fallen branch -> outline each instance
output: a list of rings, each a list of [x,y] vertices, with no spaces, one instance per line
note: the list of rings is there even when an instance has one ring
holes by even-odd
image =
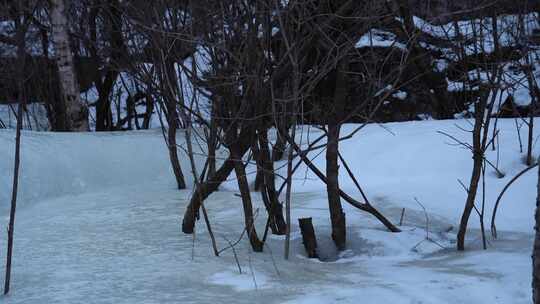
[[[429,219],[427,211],[423,204],[421,204],[419,200],[415,197],[414,199],[417,204],[423,209],[423,211],[426,221],[426,235],[424,239],[416,244],[411,250],[416,251],[416,248],[425,241],[427,241],[435,244],[441,248],[444,249],[446,248],[434,240],[429,236]]]
[[[524,169],[511,179],[505,186],[499,195],[494,206],[494,207],[491,219],[491,232],[493,237],[497,239],[497,234],[495,222],[496,216],[497,211],[501,200],[503,196],[508,189],[517,179],[530,170],[538,166],[538,163]]]
[[[356,200],[340,189],[339,188],[339,193],[342,198],[350,204],[355,207],[359,209],[367,212],[371,214],[377,218],[380,222],[392,232],[401,232],[401,230],[394,225],[375,208],[369,204],[363,203]],[[303,162],[307,165],[310,170],[315,174],[326,184],[327,180],[326,176],[315,166],[307,156],[303,154],[300,148],[292,139],[288,134],[284,133],[281,135],[284,136],[289,143],[301,158]]]

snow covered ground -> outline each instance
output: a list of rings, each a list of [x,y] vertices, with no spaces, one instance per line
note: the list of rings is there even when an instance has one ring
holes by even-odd
[[[449,121],[431,121],[369,125],[350,140],[342,143],[341,150],[373,203],[396,224],[404,207],[405,214],[401,233],[389,233],[372,217],[344,204],[348,227],[348,251],[337,254],[331,241],[325,187],[304,167],[300,167],[294,183],[292,256],[288,262],[283,259],[283,237],[271,236],[264,253],[252,253],[245,239],[240,242],[235,251],[227,250],[217,258],[213,256],[209,239],[203,222],[198,223],[195,237],[182,234],[180,229],[181,217],[191,190],[179,191],[175,189],[161,132],[157,130],[137,132],[86,134],[66,134],[23,132],[21,195],[15,231],[14,261],[11,293],[1,301],[10,303],[529,303],[533,217],[535,199],[536,171],[530,171],[514,184],[503,199],[498,219],[499,240],[489,239],[489,250],[481,250],[477,218],[473,213],[466,253],[455,252],[455,231],[466,195],[457,180],[468,181],[472,162],[470,151],[448,144],[451,140],[436,132],[442,130],[467,141],[468,135],[455,126],[468,127],[466,120]],[[232,178],[206,202],[220,249],[237,239],[242,230],[242,214],[235,184]],[[524,167],[518,144],[513,120],[501,120],[499,167],[507,175],[500,180],[488,169],[486,199],[488,216],[499,192],[506,182]],[[7,216],[10,192],[14,132],[0,129],[0,211],[4,221]],[[296,218],[313,216],[322,261],[305,258]],[[359,198],[352,182],[343,173],[340,181],[343,189]],[[438,243],[426,242],[425,215],[415,198],[426,208],[429,219],[429,236]],[[257,219],[260,233],[265,219],[259,196],[254,192],[253,197],[262,214]],[[0,237],[0,259],[4,259],[6,238]],[[324,153],[314,160],[319,168],[324,168]],[[353,130],[355,125],[346,125],[342,131],[344,135]],[[497,163],[497,152],[489,151],[489,159]],[[312,129],[311,140],[319,135]],[[185,169],[189,168],[187,160],[182,160]],[[305,129],[299,136],[308,137]],[[238,254],[239,267],[233,254]]]

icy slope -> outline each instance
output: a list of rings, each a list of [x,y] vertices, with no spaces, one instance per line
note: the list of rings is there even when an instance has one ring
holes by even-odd
[[[159,130],[124,133],[91,133],[85,134],[30,132],[24,131],[22,137],[22,149],[20,191],[20,201],[22,205],[32,202],[37,202],[46,198],[55,197],[70,194],[74,194],[114,187],[152,182],[160,182],[173,186],[174,178],[168,162],[167,153],[164,141]],[[11,196],[10,192],[12,180],[14,145],[14,132],[9,130],[0,130],[0,190],[0,210],[4,210],[8,204]],[[182,165],[187,166],[189,162],[185,161]]]
[[[83,134],[23,133],[22,203],[17,216],[14,263],[11,294],[0,300],[6,303],[256,303],[433,303],[530,303],[530,265],[536,174],[532,171],[523,176],[506,195],[500,211],[498,240],[489,239],[489,249],[483,252],[477,229],[469,231],[466,253],[455,252],[455,228],[466,196],[457,179],[467,183],[472,162],[469,151],[447,144],[449,140],[436,132],[440,129],[467,141],[469,136],[454,125],[469,126],[465,120],[400,123],[368,126],[353,139],[342,143],[342,151],[373,203],[394,222],[398,223],[402,207],[406,208],[402,233],[390,234],[373,218],[346,205],[348,249],[340,254],[336,253],[331,241],[325,188],[303,166],[296,176],[293,196],[291,261],[283,260],[283,237],[270,236],[264,254],[251,253],[247,240],[240,241],[235,250],[243,273],[240,273],[232,250],[224,251],[219,258],[213,257],[204,221],[198,222],[195,237],[180,233],[181,216],[192,190],[176,191],[160,131],[117,133]],[[206,203],[220,249],[239,237],[243,227],[241,204],[234,182],[230,180],[219,192],[211,196]],[[523,168],[513,120],[501,121],[500,168],[508,175],[500,180],[488,171],[487,213],[501,187],[517,172]],[[14,132],[0,131],[0,167],[5,174],[0,178],[2,213],[5,219],[9,195]],[[296,218],[313,216],[321,256],[325,262],[305,258]],[[259,194],[253,193],[257,215],[257,228],[260,234],[266,220]],[[425,242],[425,216],[415,197],[425,206],[430,220],[429,236],[438,243]],[[351,181],[343,174],[341,180],[344,189],[360,199]],[[5,238],[0,238],[0,261],[4,259]],[[314,160],[319,168],[324,169],[324,153]],[[342,131],[345,136],[355,126],[347,125]],[[473,213],[470,225],[477,226],[477,218]],[[497,154],[490,151],[490,158],[495,164]]]

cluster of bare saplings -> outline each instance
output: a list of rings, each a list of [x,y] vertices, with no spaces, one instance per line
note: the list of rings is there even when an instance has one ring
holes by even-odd
[[[485,173],[491,169],[500,177],[504,176],[497,164],[487,159],[486,150],[499,148],[497,120],[505,114],[503,104],[512,109],[517,125],[528,125],[526,172],[535,166],[532,158],[533,126],[538,94],[534,70],[534,34],[531,30],[539,21],[525,2],[513,20],[501,19],[495,6],[482,12],[474,10],[467,22],[454,20],[438,27],[448,38],[432,43],[447,44],[447,72],[433,71],[433,62],[437,55],[425,47],[425,42],[435,38],[415,25],[409,1],[380,4],[375,1],[291,1],[286,4],[275,1],[258,1],[248,4],[233,1],[228,5],[198,7],[192,4],[194,19],[196,31],[175,33],[162,29],[160,35],[170,34],[184,42],[195,40],[202,59],[193,58],[180,64],[192,91],[183,93],[182,88],[166,86],[162,94],[181,97],[181,116],[186,127],[187,153],[193,159],[191,144],[192,118],[203,128],[202,136],[209,150],[203,172],[195,175],[196,188],[184,214],[181,231],[192,234],[201,210],[217,255],[218,251],[204,202],[233,171],[236,175],[245,219],[245,232],[254,251],[262,251],[268,232],[285,236],[285,257],[288,257],[292,181],[295,171],[302,163],[326,185],[333,240],[338,250],[346,249],[346,216],[341,206],[344,202],[372,215],[391,232],[400,232],[398,228],[372,205],[358,180],[339,150],[339,143],[353,136],[368,123],[381,120],[380,112],[396,92],[403,90],[412,95],[424,95],[433,117],[448,118],[464,105],[472,109],[468,111],[471,127],[472,144],[462,142],[447,133],[442,134],[471,151],[474,164],[469,185],[464,187],[468,194],[458,233],[457,248],[464,251],[468,220],[475,210],[481,221],[483,245],[487,247],[484,229],[485,198],[477,199],[479,188],[485,193]],[[263,232],[258,234],[255,226],[251,192],[246,176],[246,166],[251,163],[256,164],[255,190],[259,192],[266,208],[267,220]],[[356,43],[379,28],[387,29],[397,37],[389,47]],[[531,103],[523,117],[509,93],[523,84],[530,90]],[[317,256],[314,230],[308,219],[298,219],[309,257]],[[297,135],[297,126],[307,125],[320,130],[324,133],[305,145]],[[341,189],[338,180],[340,169],[353,181],[362,197],[355,198]],[[307,155],[319,149],[326,154],[326,168],[318,168]],[[443,75],[451,75],[451,79],[462,86],[459,99],[449,93]],[[219,144],[229,151],[228,158],[216,165],[215,149]],[[352,121],[361,123],[351,134],[340,134],[341,124]],[[275,161],[286,158],[287,175],[277,176]],[[492,233],[496,238],[495,209],[491,221]],[[278,135],[274,143],[269,140],[269,131]],[[200,72],[199,60],[209,67]],[[193,160],[191,172],[196,172]]]
[[[463,185],[468,194],[458,234],[457,249],[464,250],[468,221],[473,211],[477,213],[484,229],[484,202],[476,197],[487,172],[492,170],[502,177],[498,164],[486,159],[486,150],[499,148],[497,122],[500,117],[514,117],[520,149],[524,150],[520,135],[521,126],[527,126],[526,158],[527,170],[533,167],[533,119],[540,94],[534,67],[538,65],[538,5],[533,1],[488,1],[482,5],[459,1],[445,11],[431,10],[418,1],[338,0],[215,0],[106,1],[96,0],[61,1],[29,0],[13,1],[1,0],[0,19],[8,30],[0,33],[0,101],[20,103],[17,117],[23,118],[25,106],[37,102],[45,104],[50,130],[61,131],[104,131],[148,128],[154,112],[160,121],[178,188],[187,188],[179,157],[189,157],[195,189],[183,216],[182,232],[192,234],[201,212],[213,243],[215,254],[220,254],[204,202],[235,171],[245,223],[244,231],[254,251],[262,251],[268,234],[285,235],[285,257],[289,251],[292,178],[302,163],[326,185],[332,239],[339,250],[346,249],[346,217],[341,204],[349,204],[373,216],[391,232],[400,232],[398,228],[371,204],[356,175],[340,152],[340,143],[355,136],[367,123],[416,119],[422,115],[444,120],[460,113],[470,122],[471,143],[462,142],[447,134],[455,143],[470,150],[474,163],[469,186]],[[252,195],[261,195],[267,220],[262,233],[256,229]],[[300,222],[309,256],[316,256],[314,229],[308,219]],[[529,89],[530,106],[519,108],[513,101],[513,91],[522,87]],[[339,174],[349,176],[362,197],[354,197],[340,188]],[[324,134],[305,143],[295,132],[306,125]],[[326,168],[318,168],[307,153],[316,151],[326,154]],[[248,164],[256,164],[255,193],[248,183],[246,168]],[[348,135],[340,132],[342,124],[356,121],[358,127]],[[78,92],[91,92],[97,98],[87,105]],[[178,129],[185,133],[186,145],[175,142]],[[195,158],[202,149],[206,161],[202,170]],[[418,15],[428,21],[429,27],[421,27],[415,20]],[[374,43],[381,32],[385,33],[385,43]],[[286,166],[286,176],[276,173],[279,166]],[[224,160],[217,156],[222,149],[229,153]],[[24,123],[18,118],[18,135]],[[491,227],[496,236],[494,212]],[[405,92],[406,101],[396,98]],[[14,227],[10,224],[10,241]]]

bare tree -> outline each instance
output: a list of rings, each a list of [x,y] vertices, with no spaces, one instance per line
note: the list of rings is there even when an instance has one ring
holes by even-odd
[[[467,196],[459,227],[457,238],[457,250],[465,250],[465,237],[470,216],[474,209],[480,217],[483,239],[485,248],[484,217],[484,199],[480,208],[476,207],[476,201],[479,184],[485,170],[486,163],[492,165],[486,158],[486,151],[494,138],[491,138],[490,125],[492,118],[492,113],[497,101],[497,96],[501,93],[504,65],[501,61],[493,63],[487,60],[481,54],[488,53],[487,46],[489,37],[498,44],[499,37],[496,30],[496,22],[489,22],[486,18],[479,21],[473,20],[469,21],[470,32],[464,34],[458,22],[453,22],[456,45],[455,50],[458,61],[460,80],[463,84],[465,90],[479,90],[479,96],[474,102],[474,122],[470,131],[472,135],[472,144],[464,143],[451,136],[449,137],[472,152],[473,166],[469,185],[466,189]],[[467,38],[471,38],[472,46],[467,44]],[[485,196],[485,186],[482,186],[482,195]],[[473,55],[466,53],[472,48]],[[497,168],[492,166],[501,175]]]
[[[178,36],[182,37],[190,29],[182,13],[187,8],[181,3],[173,3],[169,1],[158,1],[154,3],[149,3],[142,7],[130,7],[128,21],[137,33],[137,38],[145,42],[139,47],[135,46],[132,53],[138,54],[142,53],[147,55],[143,61],[131,58],[130,69],[134,77],[150,92],[152,98],[159,106],[158,112],[165,142],[178,189],[183,189],[187,187],[179,158],[177,138],[177,130],[186,125],[185,104],[180,86],[178,65],[188,58],[193,53],[192,44],[179,40]]]
[[[535,233],[535,237],[532,256],[532,265],[533,269],[532,280],[532,285],[533,303],[536,304],[540,303],[540,166],[539,166],[537,190],[536,208],[535,215],[535,228],[534,226]]]
[[[16,30],[17,52],[17,57],[20,69],[17,75],[17,80],[19,88],[19,101],[17,113],[17,122],[15,144],[15,150],[13,176],[12,193],[9,220],[8,229],[7,251],[6,260],[4,294],[8,294],[10,289],[11,273],[12,260],[14,236],[14,228],[16,212],[19,180],[20,157],[21,143],[21,132],[23,124],[23,110],[27,103],[25,92],[25,83],[26,75],[24,75],[24,69],[26,62],[26,41],[25,37],[29,26],[31,8],[27,4],[22,2],[17,6],[17,10],[22,20],[18,16],[15,20]]]
[[[312,1],[291,1],[286,4],[275,0],[256,1],[248,5],[232,0],[225,5],[206,4],[206,20],[199,25],[205,34],[197,39],[209,60],[207,72],[200,76],[193,75],[191,81],[208,92],[212,118],[220,129],[218,139],[229,151],[230,155],[207,181],[198,185],[184,215],[182,230],[186,233],[192,233],[203,200],[214,191],[235,170],[243,203],[246,228],[255,251],[262,248],[253,226],[253,214],[252,201],[246,178],[246,170],[250,157],[246,157],[246,152],[252,152],[261,182],[261,194],[269,216],[266,228],[277,234],[282,234],[283,216],[274,185],[274,169],[269,156],[267,134],[269,128],[275,128],[280,139],[290,145],[287,178],[286,211],[289,215],[291,204],[290,189],[293,172],[292,159],[298,157],[328,185],[330,215],[333,225],[333,236],[339,249],[345,249],[345,222],[340,200],[344,199],[360,209],[373,214],[392,231],[400,230],[368,203],[362,203],[354,199],[341,190],[337,182],[339,129],[341,125],[353,116],[361,112],[366,104],[381,104],[394,90],[383,90],[384,94],[375,94],[387,85],[380,84],[386,82],[375,76],[378,72],[368,71],[372,77],[357,87],[366,88],[360,98],[365,98],[355,106],[349,104],[351,92],[349,56],[355,57],[360,67],[370,59],[354,52],[354,47],[359,37],[367,32],[383,11],[380,7],[372,11],[365,5],[341,0],[334,8]],[[296,141],[294,134],[296,119],[304,119],[303,107],[307,100],[323,108],[328,113],[334,113],[331,145],[323,143],[322,148],[330,148],[327,175],[323,174],[306,156]],[[389,73],[390,79],[399,78],[400,73],[397,68],[398,73]],[[355,17],[346,21],[340,17],[348,14]],[[328,115],[316,123],[324,124],[328,122]],[[290,232],[290,219],[288,215],[287,227]],[[340,105],[334,112],[335,103]],[[371,113],[365,116],[368,121]],[[374,105],[373,112],[379,108]]]

